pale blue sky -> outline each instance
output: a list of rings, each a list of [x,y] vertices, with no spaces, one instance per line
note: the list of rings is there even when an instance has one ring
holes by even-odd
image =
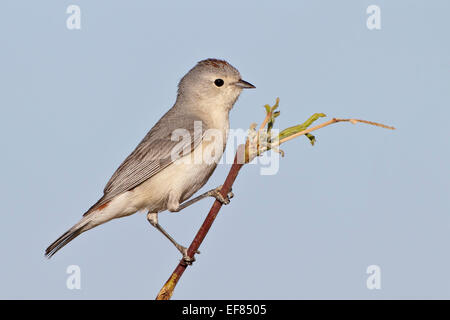
[[[338,125],[317,132],[317,144],[312,148],[304,138],[292,141],[283,147],[286,157],[281,160],[278,175],[260,176],[258,166],[244,167],[234,185],[235,198],[221,212],[202,246],[196,263],[184,275],[175,292],[174,299],[273,299],[336,298],[341,299],[450,298],[449,217],[449,176],[450,62],[449,23],[450,3],[446,1],[226,1],[161,1],[154,5],[149,1],[37,1],[3,0],[0,9],[0,123],[2,230],[0,237],[0,298],[119,299],[153,299],[181,258],[172,245],[147,223],[144,213],[111,222],[83,234],[49,261],[43,257],[44,248],[78,220],[83,212],[101,196],[102,189],[114,170],[175,100],[177,81],[199,60],[210,57],[224,58],[239,69],[243,77],[258,89],[244,92],[231,113],[231,128],[245,128],[264,117],[263,105],[281,97],[279,125],[285,127],[303,121],[314,112],[324,112],[330,117],[356,117],[396,125],[396,132],[366,126]],[[205,200],[179,213],[161,213],[159,222],[186,246],[193,238],[213,200]],[[81,31],[66,29],[66,7],[72,3],[82,7]],[[381,30],[369,31],[366,26],[366,7],[372,4],[381,6]],[[81,290],[66,289],[66,267],[73,264],[81,266]],[[381,290],[366,289],[366,267],[375,264],[381,267]],[[222,184],[230,165],[220,165],[204,189]]]

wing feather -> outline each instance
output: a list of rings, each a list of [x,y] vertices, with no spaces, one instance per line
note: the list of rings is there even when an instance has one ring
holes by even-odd
[[[135,149],[122,163],[109,180],[104,189],[104,194],[102,198],[87,211],[84,215],[88,214],[108,202],[116,196],[122,193],[133,189],[161,171],[174,161],[173,156],[174,152],[178,155],[185,155],[189,154],[201,143],[204,133],[207,129],[207,123],[198,117],[180,112],[172,107],[155,125],[147,134]],[[177,133],[179,134],[184,133],[189,135],[189,139],[183,138],[179,140],[174,139],[172,133],[176,130],[184,130]]]

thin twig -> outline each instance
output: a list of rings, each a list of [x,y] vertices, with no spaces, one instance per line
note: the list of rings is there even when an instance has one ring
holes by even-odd
[[[274,106],[271,107],[270,105],[265,105],[266,111],[266,116],[261,125],[260,126],[259,131],[263,129],[272,117],[274,113],[274,109],[275,110],[278,108],[280,99],[278,98],[277,98],[275,103]]]
[[[383,124],[365,120],[355,119],[344,119],[334,118],[330,120],[323,123],[299,132],[273,143],[272,146],[277,146],[288,141],[297,137],[311,132],[322,128],[335,123],[342,122],[350,122],[354,124],[358,123],[364,123],[381,127],[388,129],[395,130],[395,128],[391,126],[388,126]]]
[[[267,123],[271,117],[272,115],[272,111],[268,112],[265,118],[260,126],[259,131],[264,129]]]

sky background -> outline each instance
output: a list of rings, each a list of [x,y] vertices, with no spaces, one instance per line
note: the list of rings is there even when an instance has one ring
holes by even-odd
[[[313,148],[304,137],[290,142],[282,147],[286,154],[276,175],[263,176],[257,165],[244,166],[233,187],[235,198],[222,210],[201,247],[196,263],[185,272],[175,291],[173,299],[450,299],[450,206],[449,153],[450,85],[450,1],[230,1],[224,2],[198,1],[39,1],[2,0],[0,7],[0,162],[1,166],[0,299],[153,299],[178,263],[180,254],[140,213],[110,222],[81,235],[50,260],[44,258],[44,249],[78,220],[99,197],[112,173],[152,126],[175,103],[177,81],[198,61],[210,57],[227,59],[258,89],[244,91],[230,115],[231,128],[246,128],[265,117],[263,105],[281,98],[278,126],[282,128],[302,122],[315,112],[324,112],[330,117],[356,117],[397,126],[396,132],[363,125],[339,124],[316,131],[317,143]],[[179,213],[160,213],[159,222],[182,244],[189,245],[214,200],[207,199]],[[81,7],[81,30],[66,29],[66,8],[73,3]],[[373,3],[381,7],[381,30],[368,30],[366,8]],[[81,290],[69,290],[66,285],[68,265],[78,265],[81,270]],[[366,268],[377,264],[381,271],[381,290],[368,290]],[[221,164],[201,192],[222,184],[231,165]]]

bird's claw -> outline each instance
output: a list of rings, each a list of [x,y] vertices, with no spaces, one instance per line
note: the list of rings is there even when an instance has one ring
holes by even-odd
[[[224,205],[228,205],[230,203],[230,199],[234,197],[234,193],[230,190],[227,195],[226,198],[222,195],[220,191],[222,187],[223,186],[219,186],[219,187],[213,190],[212,190],[210,195],[213,196],[213,197]]]
[[[193,262],[196,260],[193,256],[192,258],[186,255],[183,255],[183,259],[182,260],[184,264],[189,266],[193,264]]]
[[[187,251],[189,250],[185,247],[181,246],[177,249],[182,253],[183,257],[182,259],[185,264],[188,265],[192,265],[195,260],[196,260],[195,257],[192,257],[188,256]],[[200,254],[200,251],[198,250],[196,250],[196,254]]]

